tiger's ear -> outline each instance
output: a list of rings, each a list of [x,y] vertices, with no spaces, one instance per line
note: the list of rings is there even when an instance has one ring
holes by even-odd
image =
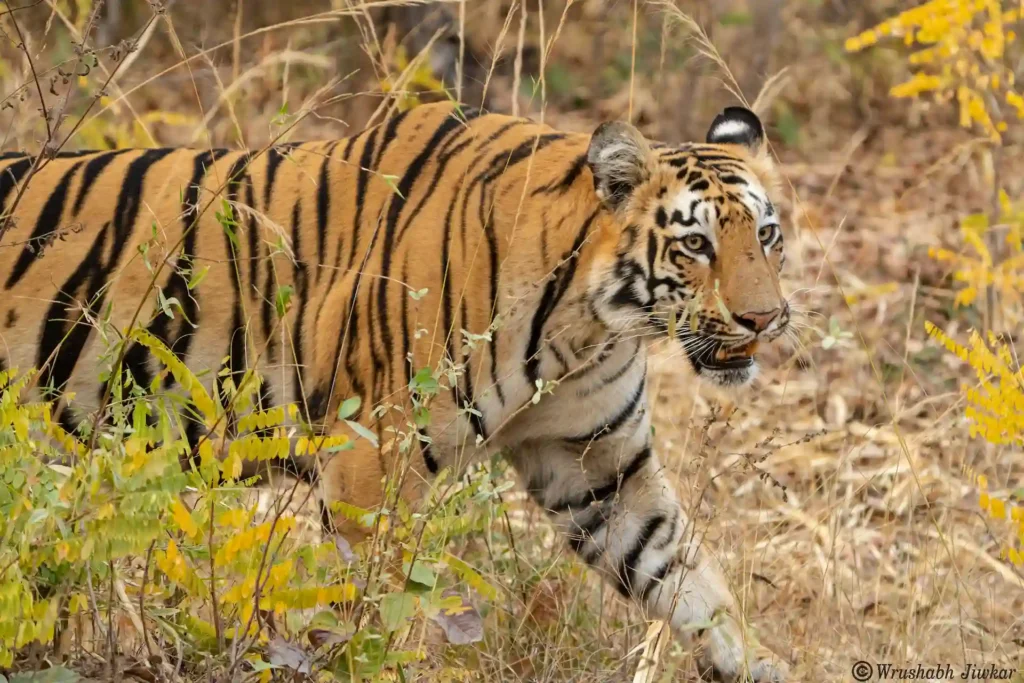
[[[596,193],[601,200],[614,210],[620,208],[629,197],[635,188],[649,177],[650,171],[648,164],[649,150],[647,142],[639,131],[626,122],[604,122],[593,132],[587,155],[587,162],[593,174]]]
[[[763,126],[757,115],[748,108],[733,106],[727,108],[714,119],[708,132],[706,142],[716,144],[733,144],[742,145],[755,154],[760,151],[764,138]]]

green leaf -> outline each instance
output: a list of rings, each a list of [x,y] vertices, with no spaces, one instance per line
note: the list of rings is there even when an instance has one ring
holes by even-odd
[[[172,306],[177,304],[180,308],[180,302],[174,297],[169,298],[171,299],[166,298],[162,289],[163,288],[157,288],[158,302],[162,312],[171,319],[174,319],[174,315]]]
[[[432,368],[424,367],[417,372],[410,382],[410,390],[419,394],[434,395],[438,393],[439,389],[439,382],[434,378]]]
[[[456,556],[446,553],[444,560],[447,565],[464,581],[472,588],[482,595],[486,600],[493,600],[497,598],[498,594],[498,590],[484,579],[477,571],[468,564]]]
[[[415,425],[419,428],[425,428],[430,426],[431,422],[431,415],[429,409],[424,406],[418,406],[414,409],[413,416]]]
[[[205,278],[210,270],[210,266],[204,266],[203,268],[193,271],[189,281],[186,288],[190,291],[194,290]]]
[[[406,199],[399,190],[396,183],[400,178],[396,175],[392,175],[382,174],[381,177],[389,187],[394,192],[403,199]]]
[[[279,317],[283,318],[288,310],[291,299],[295,289],[290,285],[284,285],[277,288],[275,303],[278,316]]]
[[[338,419],[347,420],[357,413],[361,405],[361,396],[354,396],[343,401],[338,411]]]
[[[417,600],[416,596],[406,593],[389,593],[381,598],[380,609],[380,614],[383,625],[389,631],[395,631],[402,627],[416,612]]]
[[[347,425],[360,436],[370,442],[374,447],[378,447],[378,441],[376,435],[371,431],[357,422],[346,420]]]
[[[436,585],[437,579],[436,573],[421,561],[415,564],[410,568],[407,562],[403,563],[403,568],[408,578],[408,580],[428,587],[432,587]]]
[[[415,300],[420,300],[429,292],[429,288],[424,288],[409,292],[409,296]]]

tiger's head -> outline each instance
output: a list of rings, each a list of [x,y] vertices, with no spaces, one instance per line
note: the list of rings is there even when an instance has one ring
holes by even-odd
[[[609,208],[615,228],[598,282],[597,313],[616,330],[674,336],[681,344],[689,361],[699,377],[719,386],[747,385],[758,372],[754,354],[760,343],[776,340],[786,330],[790,317],[789,306],[780,288],[779,275],[784,259],[780,216],[769,195],[775,183],[772,163],[765,149],[763,128],[757,116],[746,108],[729,107],[712,122],[705,144],[666,145],[648,142],[633,126],[620,122],[604,123],[593,133],[586,156],[598,198]]]

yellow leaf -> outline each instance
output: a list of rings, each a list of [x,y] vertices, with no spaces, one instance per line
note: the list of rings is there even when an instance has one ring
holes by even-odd
[[[232,480],[238,479],[242,472],[242,461],[237,452],[230,454],[228,458],[223,462],[222,471],[226,477]]]
[[[199,535],[199,529],[188,510],[178,498],[172,504],[172,515],[179,528],[192,540]]]
[[[449,553],[445,553],[444,561],[457,575],[471,587],[487,599],[492,600],[496,599],[498,595],[497,589],[489,583],[474,569],[468,564],[459,558]]]

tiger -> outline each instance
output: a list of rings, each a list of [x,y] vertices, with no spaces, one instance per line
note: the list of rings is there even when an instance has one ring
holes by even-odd
[[[374,509],[399,459],[391,433],[415,427],[414,452],[399,491],[407,501],[422,500],[437,475],[502,456],[575,554],[650,617],[664,621],[692,648],[702,677],[724,681],[782,682],[790,664],[759,643],[727,585],[723,569],[701,543],[653,449],[647,370],[649,347],[662,339],[678,345],[697,380],[721,387],[748,386],[758,372],[757,349],[784,334],[791,314],[779,280],[784,260],[781,218],[771,196],[780,182],[757,114],[733,105],[713,119],[704,142],[669,144],[649,140],[628,122],[607,121],[590,134],[562,132],[542,123],[443,102],[390,111],[376,124],[344,139],[270,145],[259,151],[165,148],[59,153],[46,160],[9,152],[0,162],[0,199],[7,231],[0,249],[0,367],[38,367],[34,391],[57,404],[60,423],[73,430],[102,406],[106,386],[99,380],[105,349],[98,320],[118,331],[139,323],[215,391],[261,365],[260,405],[300,404],[303,419],[323,434],[350,435],[353,420],[382,439],[353,438],[352,447],[327,458],[293,457],[299,473],[311,473],[324,500]],[[171,391],[178,386],[143,344],[131,343],[122,359],[136,386]],[[429,401],[430,422],[411,420],[416,372],[443,367],[456,370]],[[327,506],[325,524],[347,538],[359,532]],[[191,445],[205,436],[198,422],[184,426]],[[355,413],[344,420],[351,396],[361,399]],[[282,287],[291,293],[288,306],[280,306]]]

